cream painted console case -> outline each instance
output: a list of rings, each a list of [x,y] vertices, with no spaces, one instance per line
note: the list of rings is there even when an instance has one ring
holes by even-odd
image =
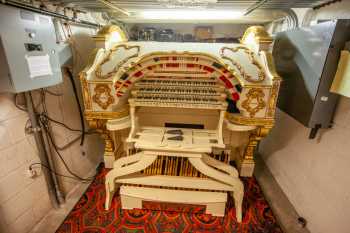
[[[90,127],[98,130],[105,141],[104,165],[112,170],[106,175],[106,210],[110,207],[114,193],[119,189],[123,209],[142,208],[142,201],[153,201],[173,203],[196,204],[206,206],[206,213],[218,216],[224,216],[228,194],[234,199],[238,222],[242,220],[243,185],[238,176],[252,176],[254,168],[254,151],[259,141],[268,134],[274,123],[275,111],[280,83],[280,77],[276,74],[273,61],[269,49],[272,40],[262,27],[252,27],[247,30],[239,44],[206,43],[135,42],[127,41],[125,34],[116,26],[106,26],[95,37],[97,48],[92,55],[89,65],[83,70],[80,77],[82,85],[85,109],[85,115]],[[236,161],[237,169],[230,165],[230,161]]]

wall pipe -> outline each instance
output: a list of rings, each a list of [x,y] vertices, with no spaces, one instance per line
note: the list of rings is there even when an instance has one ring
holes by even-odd
[[[121,13],[127,16],[130,16],[130,12],[129,12],[126,10],[117,6],[111,2],[107,0],[96,0],[98,1],[106,6],[111,9]]]
[[[270,0],[261,0],[257,2],[248,8],[244,14],[244,16],[245,16],[251,13],[255,10],[262,6],[264,4]]]
[[[43,138],[42,131],[38,122],[37,117],[35,113],[33,101],[30,92],[25,92],[24,94],[25,96],[26,104],[29,117],[32,126],[33,132],[34,137],[38,151],[38,155],[42,164],[46,166],[51,169],[51,167],[48,161],[47,154],[45,148],[44,140]],[[46,169],[42,169],[48,188],[48,192],[49,194],[50,200],[54,208],[58,208],[59,206],[59,201],[56,192],[53,175],[50,171]]]
[[[97,28],[101,27],[101,25],[93,23],[83,20],[79,20],[75,18],[71,18],[65,15],[50,11],[26,4],[15,1],[7,0],[0,0],[0,3],[6,5],[12,6],[17,8],[31,11],[37,13],[53,17],[62,19],[75,23],[75,24],[84,26],[88,27]]]
[[[53,158],[52,157],[52,153],[56,153],[54,152],[52,152],[50,145],[50,139],[48,135],[49,132],[45,132],[45,136],[46,140],[44,143],[46,150],[46,155],[49,166],[50,171],[55,171],[55,162]],[[54,173],[50,172],[50,174],[52,177],[53,182],[58,204],[64,204],[65,202],[65,197],[62,191],[61,190],[57,176]],[[49,125],[48,129],[44,129],[48,131],[52,129],[51,128]]]
[[[321,8],[325,7],[338,2],[340,2],[343,0],[331,0],[333,1],[329,1],[313,7],[313,10],[317,10]]]

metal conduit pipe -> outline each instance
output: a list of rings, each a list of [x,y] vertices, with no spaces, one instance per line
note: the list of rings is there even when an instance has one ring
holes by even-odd
[[[245,16],[251,13],[262,6],[263,5],[270,0],[261,0],[257,2],[248,8],[244,14],[244,16]]]
[[[22,3],[17,1],[5,0],[0,0],[0,3],[22,9],[27,10],[49,16],[66,20],[78,25],[83,26],[95,28],[97,28],[101,27],[101,25],[82,20],[79,20],[75,18],[71,18],[65,15],[54,12],[36,7],[31,5]]]
[[[33,101],[30,92],[25,92],[24,94],[25,96],[26,104],[30,121],[32,126],[33,132],[34,137],[38,151],[38,155],[40,160],[42,164],[50,168],[51,168],[50,164],[48,160],[47,153],[45,147],[44,140],[40,126],[38,122],[37,117],[35,113]],[[50,200],[54,208],[58,208],[59,206],[59,201],[57,196],[56,191],[53,175],[50,171],[46,169],[42,169],[48,188],[48,192],[49,194]]]
[[[57,176],[57,175],[51,172],[50,172],[51,171],[55,171],[56,169],[55,162],[53,158],[52,157],[52,151],[50,147],[50,139],[48,136],[47,131],[45,134],[46,144],[44,144],[44,146],[46,145],[46,155],[48,162],[50,170],[50,171],[49,170],[50,175],[52,176],[54,187],[57,199],[59,205],[65,203],[65,197],[62,191],[61,190]],[[51,130],[51,129],[50,125],[49,128],[46,130]],[[41,129],[43,129],[42,127]],[[53,153],[55,153],[54,151]]]

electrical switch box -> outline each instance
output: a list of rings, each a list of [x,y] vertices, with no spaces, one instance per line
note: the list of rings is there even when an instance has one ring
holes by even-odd
[[[17,93],[46,87],[58,84],[62,81],[61,64],[60,66],[59,55],[60,48],[56,41],[56,35],[54,26],[51,17],[4,5],[0,5],[0,92],[10,92]]]

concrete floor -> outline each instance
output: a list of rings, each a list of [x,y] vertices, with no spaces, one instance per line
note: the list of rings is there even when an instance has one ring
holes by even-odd
[[[310,233],[306,226],[304,229],[298,222],[298,215],[294,208],[273,177],[261,158],[257,155],[256,161],[255,176],[261,187],[267,201],[268,201],[273,212],[284,233]],[[87,189],[90,184],[81,184],[67,196],[66,203],[59,209],[50,211],[48,214],[30,233],[54,233],[64,220],[74,206]]]
[[[29,233],[54,233],[58,228],[76,204],[87,189],[89,187],[90,183],[83,183],[79,185],[66,197],[66,203],[59,208],[60,209],[55,209],[49,212]]]
[[[288,199],[276,181],[267,167],[266,167],[264,162],[259,155],[255,158],[256,164],[254,175],[258,182],[264,194],[265,198],[269,204],[276,218],[284,233],[310,233],[307,227],[303,227],[298,221],[299,216],[296,211],[294,207]]]

